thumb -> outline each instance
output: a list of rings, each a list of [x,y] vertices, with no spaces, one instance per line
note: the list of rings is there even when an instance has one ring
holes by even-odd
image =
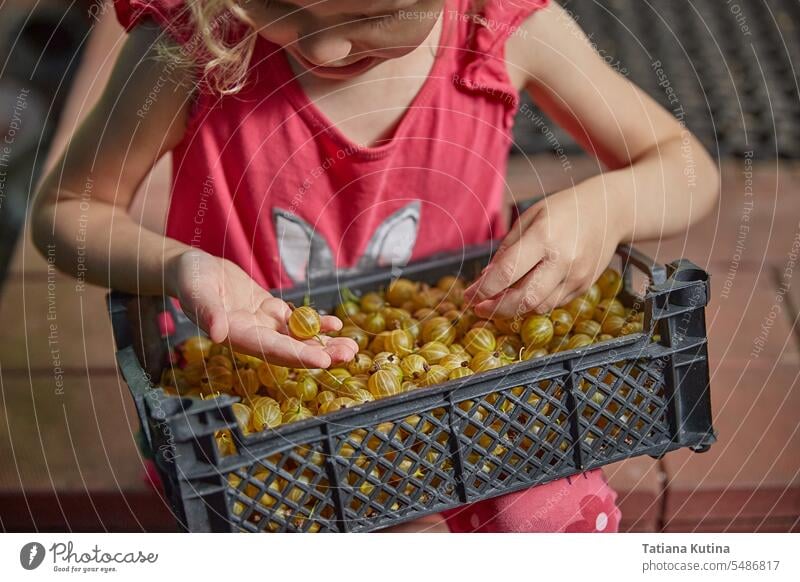
[[[229,324],[227,314],[220,304],[209,307],[204,318],[204,326],[211,340],[216,343],[221,343],[229,336]]]
[[[194,302],[192,313],[186,313],[192,319],[208,334],[210,339],[216,343],[221,343],[228,337],[229,331],[229,324],[227,314],[221,301],[213,296],[197,297]]]

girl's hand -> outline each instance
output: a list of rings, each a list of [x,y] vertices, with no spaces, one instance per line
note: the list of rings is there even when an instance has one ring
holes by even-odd
[[[603,191],[571,189],[550,196],[528,209],[515,224],[484,272],[466,291],[465,295],[479,316],[511,318],[520,317],[531,311],[545,313],[567,302],[587,289],[609,263],[625,232],[623,222],[616,216]]]
[[[327,338],[323,345],[317,340],[300,341],[288,336],[287,323],[291,310],[287,303],[273,296],[262,288],[234,263],[198,250],[191,250],[182,253],[168,263],[167,283],[170,292],[178,298],[185,313],[206,332],[213,341],[219,343],[228,341],[238,350],[264,359],[272,363],[289,367],[327,368],[334,364],[352,360],[358,350],[357,344],[349,338]],[[342,328],[342,322],[334,316],[322,316],[322,332],[333,331]]]

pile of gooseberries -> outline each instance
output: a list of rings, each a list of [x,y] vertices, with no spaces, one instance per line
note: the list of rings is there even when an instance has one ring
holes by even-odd
[[[402,278],[395,279],[382,292],[367,292],[358,296],[346,290],[334,312],[345,324],[336,335],[353,339],[360,349],[352,361],[327,369],[292,369],[272,364],[252,356],[241,354],[201,336],[191,337],[176,348],[175,364],[165,370],[160,384],[169,393],[186,397],[211,398],[224,394],[239,396],[242,401],[233,405],[236,418],[244,434],[261,431],[406,392],[422,389],[450,380],[456,380],[514,363],[586,346],[643,330],[643,313],[624,307],[617,297],[623,286],[620,274],[609,267],[584,294],[547,314],[533,314],[515,319],[482,319],[464,303],[465,280],[455,276],[442,277],[434,286]],[[293,309],[288,322],[289,334],[299,339],[323,339],[318,312],[309,305]],[[221,431],[216,438],[223,452],[233,451],[231,434]]]

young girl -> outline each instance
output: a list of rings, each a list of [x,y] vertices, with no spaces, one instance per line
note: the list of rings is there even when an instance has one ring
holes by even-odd
[[[390,267],[433,253],[504,237],[499,253],[466,295],[478,314],[510,317],[533,311],[545,312],[584,291],[609,262],[618,243],[679,233],[712,208],[718,188],[713,161],[689,133],[655,102],[605,64],[566,11],[541,0],[115,0],[118,17],[130,33],[105,92],[41,188],[34,211],[34,235],[40,249],[55,248],[57,266],[95,283],[139,294],[171,294],[215,342],[225,341],[281,365],[316,368],[351,359],[358,348],[349,340],[299,343],[285,333],[289,307],[265,289],[300,284],[314,277],[379,265]],[[526,88],[540,107],[608,167],[608,172],[550,196],[526,211],[508,234],[501,219],[504,179],[518,92]],[[620,520],[615,496],[599,470],[449,512],[447,522],[452,531],[615,531]],[[134,192],[159,158],[170,151],[173,161],[173,182],[165,236],[144,230],[126,213]],[[327,316],[325,329],[339,329],[341,321]]]

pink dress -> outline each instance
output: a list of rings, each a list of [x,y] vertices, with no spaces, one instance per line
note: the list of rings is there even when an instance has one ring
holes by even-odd
[[[173,180],[166,235],[237,263],[267,289],[294,285],[312,278],[379,265],[389,267],[435,253],[502,237],[507,229],[502,218],[506,165],[518,96],[507,75],[504,57],[505,41],[530,14],[546,5],[548,0],[490,0],[478,15],[469,13],[469,0],[446,0],[441,43],[433,66],[421,89],[387,139],[365,148],[346,138],[307,97],[294,76],[283,49],[258,37],[245,88],[234,96],[220,96],[208,90],[198,93],[184,139],[173,151]],[[619,521],[615,492],[609,488],[600,470],[465,507],[446,514],[453,531],[615,531]],[[180,0],[115,0],[118,19],[128,30],[146,16],[157,21],[181,43],[189,39]]]

